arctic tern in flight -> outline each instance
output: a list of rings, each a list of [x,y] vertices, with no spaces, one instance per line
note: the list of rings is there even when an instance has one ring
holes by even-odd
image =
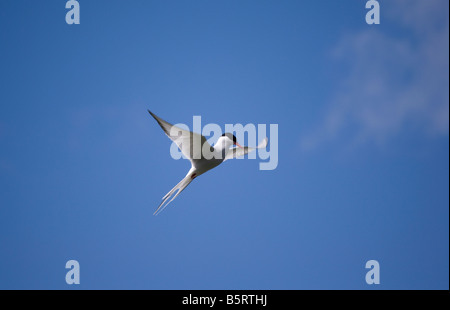
[[[191,164],[191,168],[185,177],[171,190],[162,198],[162,202],[154,213],[154,216],[158,214],[171,202],[191,183],[193,179],[219,165],[226,160],[242,156],[257,149],[266,147],[268,142],[268,138],[263,139],[259,145],[255,148],[251,147],[243,147],[236,141],[236,137],[230,133],[226,133],[221,136],[213,146],[209,144],[204,136],[193,132],[182,129],[167,122],[157,116],[148,110],[150,114],[158,123],[165,133],[178,147],[186,158],[190,160]],[[238,147],[233,147],[235,145]]]

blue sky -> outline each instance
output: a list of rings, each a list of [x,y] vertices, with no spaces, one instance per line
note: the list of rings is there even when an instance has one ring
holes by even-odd
[[[449,289],[449,80],[448,1],[381,1],[381,25],[365,24],[365,1],[80,1],[80,25],[65,24],[65,1],[6,1],[0,1],[0,253],[0,289]],[[279,124],[279,164],[274,171],[259,171],[259,159],[229,161],[196,179],[159,217],[152,215],[164,195],[185,175],[191,165],[185,160],[174,161],[169,155],[170,141],[147,112],[147,108],[169,122],[191,125],[193,115],[202,115],[202,124]],[[65,263],[72,258],[80,262],[80,286],[65,284]],[[368,286],[365,281],[365,262],[374,259],[380,263],[380,284]]]

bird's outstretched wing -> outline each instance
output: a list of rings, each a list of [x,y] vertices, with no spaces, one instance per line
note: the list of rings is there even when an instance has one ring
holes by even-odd
[[[263,139],[257,147],[247,147],[240,148],[238,147],[230,149],[226,155],[224,161],[230,159],[239,157],[251,152],[257,149],[265,148],[267,146],[268,142],[268,138],[266,137],[267,138]]]
[[[167,122],[157,116],[149,110],[148,111],[151,116],[155,119],[166,134],[178,147],[181,151],[185,157],[189,159],[195,168],[197,161],[203,159],[202,148],[206,142],[207,143],[204,147],[208,147],[212,152],[212,146],[209,144],[204,136],[193,132],[182,129]]]

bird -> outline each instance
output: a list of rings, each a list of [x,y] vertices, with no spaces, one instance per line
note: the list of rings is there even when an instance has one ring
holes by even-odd
[[[227,160],[239,157],[260,148],[265,148],[268,143],[268,137],[264,138],[257,147],[241,146],[237,141],[236,137],[231,133],[223,133],[212,147],[203,135],[182,129],[167,122],[148,110],[149,114],[153,117],[165,133],[178,147],[182,153],[191,163],[191,168],[183,179],[162,198],[162,201],[156,210],[152,215],[157,215],[161,212],[190,184],[195,178],[216,167]]]

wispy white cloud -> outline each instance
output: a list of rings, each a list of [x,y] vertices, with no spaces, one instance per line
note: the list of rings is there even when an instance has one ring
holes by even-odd
[[[383,2],[382,11],[383,21],[398,28],[397,32],[389,32],[381,26],[368,26],[365,30],[342,37],[332,52],[332,57],[347,68],[339,83],[338,90],[334,95],[320,125],[302,137],[301,141],[303,150],[313,149],[325,143],[338,140],[345,144],[356,144],[368,142],[385,143],[412,127],[426,135],[449,135],[449,43],[448,2],[439,0],[429,1],[409,0],[405,1]]]

